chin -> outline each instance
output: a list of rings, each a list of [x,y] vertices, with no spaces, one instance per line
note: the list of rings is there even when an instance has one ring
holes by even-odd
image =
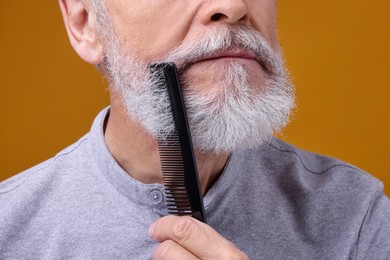
[[[221,62],[203,62],[190,66],[185,72],[182,77],[183,85],[184,90],[202,96],[212,96],[216,97],[224,95],[225,91],[239,88],[244,84],[251,91],[257,92],[262,90],[267,78],[267,75],[262,68],[257,62],[250,62],[250,66],[244,62],[237,62],[227,61],[228,59]]]

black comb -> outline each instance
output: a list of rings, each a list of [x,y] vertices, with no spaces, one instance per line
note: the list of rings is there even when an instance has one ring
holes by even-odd
[[[159,87],[166,88],[169,98],[171,110],[175,127],[174,133],[164,138],[158,137],[159,152],[168,209],[168,213],[181,216],[186,215],[192,216],[202,222],[206,222],[196,162],[193,150],[193,146],[187,119],[184,101],[182,95],[177,69],[174,63],[159,63],[151,66],[152,70],[158,73],[160,78],[165,81],[165,84],[158,84]]]

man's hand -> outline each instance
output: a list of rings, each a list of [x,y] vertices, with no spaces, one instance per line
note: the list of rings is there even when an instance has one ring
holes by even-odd
[[[154,252],[153,259],[249,259],[244,253],[237,248],[229,241],[224,238],[209,226],[191,217],[166,216],[158,220],[151,225],[149,229],[149,237],[161,243]]]

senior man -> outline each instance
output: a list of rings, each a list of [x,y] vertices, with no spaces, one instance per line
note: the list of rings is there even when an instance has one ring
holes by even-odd
[[[276,34],[276,0],[270,0],[71,0],[59,0],[70,42],[82,59],[97,66],[109,81],[111,106],[98,115],[89,133],[51,159],[0,184],[0,259],[151,259],[353,259],[390,259],[390,201],[382,192],[382,183],[352,165],[303,151],[272,137],[274,133],[285,127],[294,104],[294,92],[281,56]],[[177,64],[182,83],[198,166],[208,225],[189,217],[167,216],[156,135],[162,132],[169,135],[172,124],[160,108],[168,106],[156,88],[149,70],[151,64],[167,61]]]

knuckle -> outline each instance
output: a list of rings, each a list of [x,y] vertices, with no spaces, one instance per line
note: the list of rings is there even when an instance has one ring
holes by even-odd
[[[195,224],[196,226],[195,220],[190,217],[183,217],[178,220],[173,228],[173,234],[175,238],[176,239],[180,241],[185,241],[190,239],[196,227]]]
[[[158,245],[155,250],[153,254],[153,259],[162,259],[160,260],[167,259],[171,259],[171,255],[173,250],[174,250],[174,242],[170,240],[167,240]]]

